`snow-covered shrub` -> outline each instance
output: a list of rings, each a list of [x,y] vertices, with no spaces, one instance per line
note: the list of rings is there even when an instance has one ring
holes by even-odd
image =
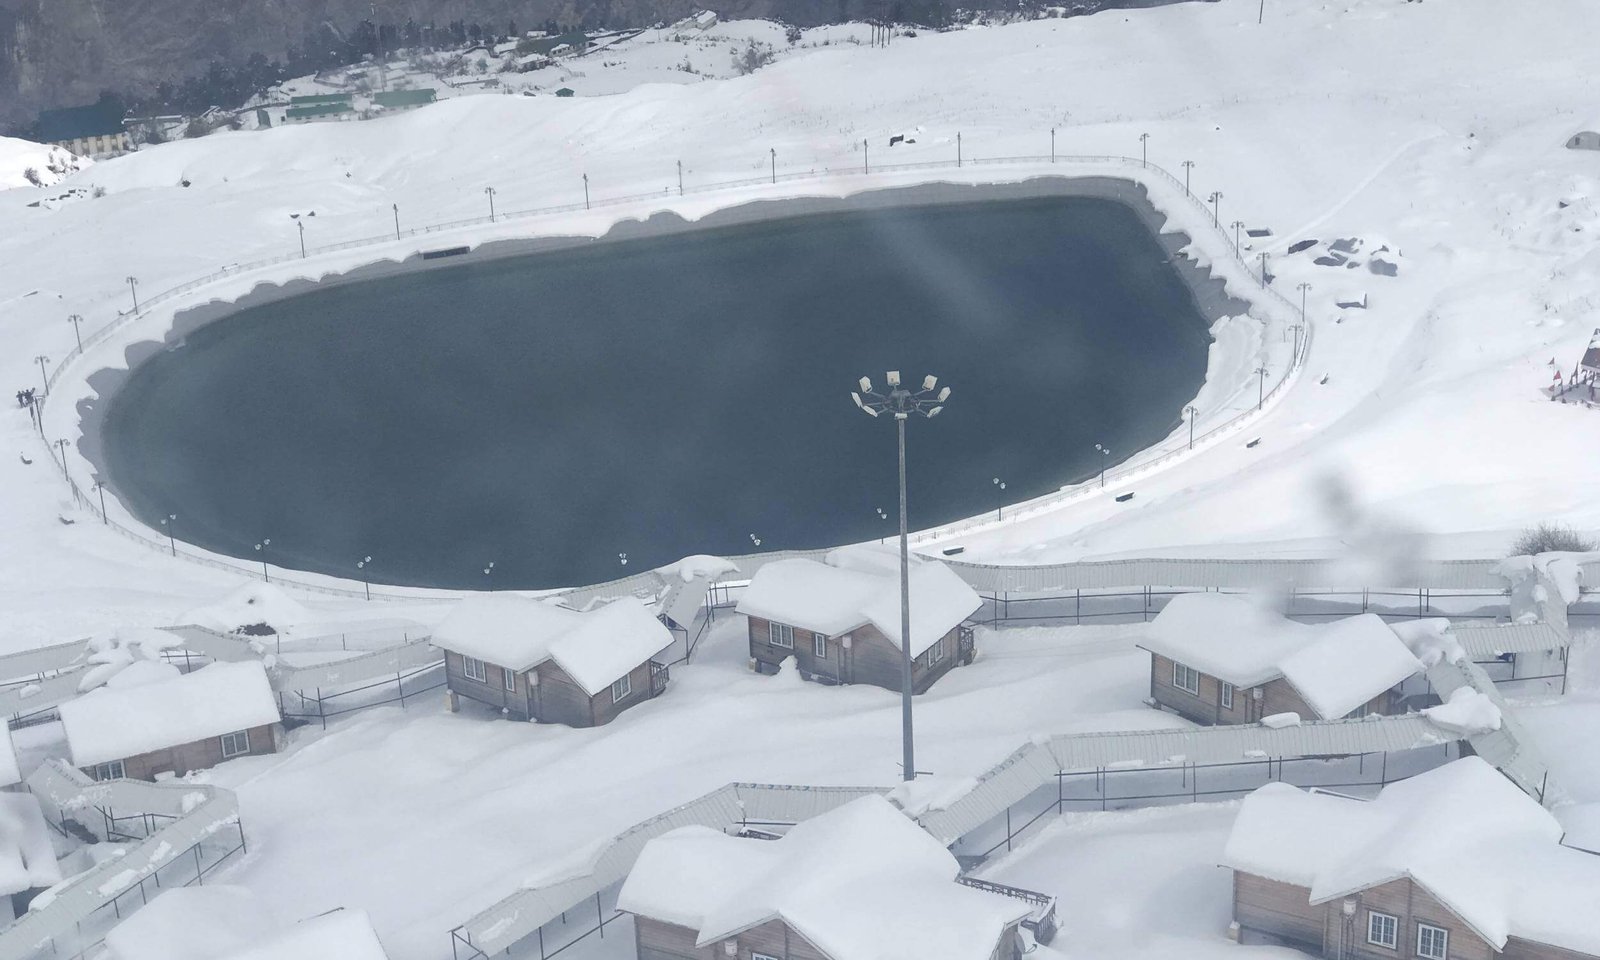
[[[775,54],[770,46],[752,39],[742,50],[736,48],[733,52],[733,68],[736,74],[741,76],[749,74],[773,61]]]
[[[1596,549],[1595,542],[1581,535],[1568,525],[1546,522],[1524,530],[1513,543],[1509,556],[1532,556],[1549,552],[1584,552]]]

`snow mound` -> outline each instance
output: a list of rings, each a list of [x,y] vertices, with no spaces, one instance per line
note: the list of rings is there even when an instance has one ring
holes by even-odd
[[[1425,667],[1432,667],[1441,662],[1456,664],[1466,658],[1465,650],[1450,630],[1449,620],[1441,618],[1430,618],[1418,620],[1394,623],[1389,626]]]
[[[909,816],[918,817],[928,812],[946,809],[976,788],[978,781],[972,777],[926,776],[910,781],[903,781],[886,795]]]
[[[247,584],[230,593],[219,602],[190,610],[178,618],[180,623],[193,624],[224,633],[238,632],[243,628],[265,623],[271,632],[282,633],[288,628],[311,619],[312,612],[277,585],[263,582]]]
[[[1269,728],[1276,729],[1299,726],[1301,722],[1301,717],[1292,711],[1264,716],[1260,721],[1261,725]]]
[[[73,154],[62,147],[20,139],[0,136],[0,190],[24,187],[51,187],[73,173],[92,165],[93,161]]]
[[[207,884],[167,890],[109,932],[105,940],[111,960],[218,960],[268,937],[279,923],[256,894],[240,886]]]
[[[738,573],[738,567],[731,561],[721,557],[706,555],[693,555],[657,569],[664,578],[679,577],[685,584],[698,579],[714,580],[729,574]]]
[[[1468,687],[1461,687],[1451,693],[1444,704],[1423,709],[1422,713],[1434,724],[1447,730],[1469,736],[1490,732],[1500,729],[1502,722],[1501,712],[1489,697]]]

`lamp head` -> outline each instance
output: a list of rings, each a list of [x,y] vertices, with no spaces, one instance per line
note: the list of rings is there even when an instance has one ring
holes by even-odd
[[[862,377],[858,382],[861,392],[865,393],[869,393],[872,391],[872,387],[869,377]]]
[[[938,415],[942,411],[943,407],[942,405],[932,407],[927,413],[927,417],[930,419]]]
[[[899,371],[888,371],[886,374],[886,379],[889,386],[894,387],[899,387],[901,382]]]
[[[922,389],[931,391],[937,386],[937,377],[933,375],[927,375],[924,380]]]
[[[942,404],[947,400],[951,392],[951,388],[947,386],[942,388],[937,396],[938,402]]]

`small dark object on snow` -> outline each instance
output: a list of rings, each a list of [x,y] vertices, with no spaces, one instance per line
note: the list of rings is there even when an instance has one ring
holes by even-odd
[[[58,520],[64,525],[73,525],[77,521],[58,515]]]
[[[1319,385],[1326,385],[1329,380],[1329,375],[1324,374],[1319,381]]]
[[[952,546],[942,550],[943,555],[948,556],[958,555],[964,553],[964,546]]]
[[[24,455],[18,455],[24,465],[32,465],[34,461],[31,460]]]
[[[1265,228],[1246,229],[1246,235],[1253,238],[1257,238],[1268,237],[1272,235],[1272,230]]]
[[[1336,252],[1350,254],[1355,253],[1360,247],[1362,241],[1358,238],[1341,238],[1334,241],[1330,244],[1330,249]]]
[[[1294,254],[1315,246],[1319,241],[1313,239],[1309,239],[1294,243],[1288,249],[1288,254]]]
[[[904,142],[906,138],[904,135],[894,135],[889,140],[889,146],[891,147],[897,144]]]
[[[1247,449],[1256,447],[1260,442],[1261,438],[1257,437],[1248,441],[1245,445]]]
[[[1318,257],[1313,260],[1314,264],[1324,266],[1334,267],[1342,265],[1347,262],[1347,258],[1339,254],[1335,253]]]
[[[1397,275],[1398,269],[1396,264],[1380,259],[1374,258],[1368,261],[1368,268],[1374,274],[1393,277]]]
[[[1360,301],[1340,301],[1335,304],[1342,309],[1367,309],[1367,297],[1364,293]]]
[[[1117,496],[1115,499],[1118,502],[1126,502],[1134,498],[1134,493],[1131,492]]]

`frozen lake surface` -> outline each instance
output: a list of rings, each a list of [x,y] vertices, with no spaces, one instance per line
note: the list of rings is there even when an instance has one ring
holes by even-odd
[[[893,425],[861,416],[848,397],[856,378],[898,368],[912,381],[931,371],[954,390],[944,413],[909,426],[910,513],[915,528],[995,509],[999,476],[1007,503],[1043,493],[1100,469],[1099,442],[1121,458],[1169,433],[1204,378],[1209,333],[1188,289],[1133,209],[1105,199],[1054,197],[816,215],[588,246],[347,284],[245,309],[199,330],[138,368],[112,403],[105,426],[106,459],[118,495],[146,522],[175,513],[178,539],[251,560],[266,537],[270,563],[350,577],[366,555],[375,581],[449,587],[543,587],[599,581],[696,553],[732,554],[769,549],[818,547],[887,535],[895,512]]]

